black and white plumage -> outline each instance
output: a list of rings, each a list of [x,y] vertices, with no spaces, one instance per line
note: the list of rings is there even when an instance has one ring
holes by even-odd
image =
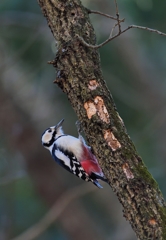
[[[96,185],[97,187],[101,188],[103,187],[99,184],[98,179],[100,179],[104,181],[107,181],[100,167],[96,158],[92,153],[89,146],[87,146],[83,138],[79,132],[79,138],[75,138],[75,137],[69,135],[65,135],[62,129],[62,124],[64,120],[63,118],[57,125],[46,129],[42,135],[42,142],[43,146],[49,150],[52,156],[56,162],[68,171],[72,173],[85,181],[90,181]]]

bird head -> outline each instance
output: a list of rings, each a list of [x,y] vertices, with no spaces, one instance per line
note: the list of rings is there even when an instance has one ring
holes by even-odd
[[[57,125],[50,127],[44,131],[43,135],[42,133],[42,138],[41,140],[44,147],[49,148],[53,143],[56,139],[57,138],[62,135],[63,135],[63,131],[62,126],[64,119],[62,119]]]

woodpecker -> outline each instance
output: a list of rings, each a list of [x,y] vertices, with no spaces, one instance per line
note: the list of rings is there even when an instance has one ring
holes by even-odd
[[[53,126],[46,129],[42,135],[42,143],[45,148],[49,150],[52,156],[57,163],[63,167],[68,171],[85,181],[90,181],[98,187],[103,188],[98,181],[98,179],[108,182],[104,175],[101,169],[95,156],[91,153],[91,148],[86,144],[84,139],[80,133],[80,126],[77,121],[78,138],[68,135],[64,134],[62,127],[64,120],[63,118],[56,126]]]

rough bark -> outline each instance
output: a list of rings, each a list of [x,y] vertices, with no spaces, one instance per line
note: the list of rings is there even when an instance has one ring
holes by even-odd
[[[87,140],[98,159],[105,175],[108,179],[111,187],[117,195],[120,201],[123,206],[124,216],[130,223],[138,238],[143,240],[152,239],[166,239],[166,208],[164,200],[156,182],[148,171],[142,160],[138,155],[134,146],[116,109],[114,102],[103,78],[100,63],[99,53],[94,49],[84,46],[77,37],[77,35],[81,36],[84,40],[90,44],[96,44],[96,39],[93,27],[90,22],[87,9],[83,7],[79,0],[38,0],[39,4],[57,43],[57,52],[55,60],[52,62],[57,71],[56,84],[66,93],[71,104],[82,124]]]

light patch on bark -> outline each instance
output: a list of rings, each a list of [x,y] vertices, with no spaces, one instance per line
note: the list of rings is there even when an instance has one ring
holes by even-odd
[[[130,180],[128,179],[133,179],[134,177],[133,173],[132,173],[128,164],[129,163],[124,163],[126,164],[123,164],[122,168],[124,173],[125,173],[127,179]]]
[[[110,121],[108,112],[104,104],[104,103],[103,99],[99,96],[96,96],[94,100],[95,101],[88,101],[84,103],[84,107],[87,113],[88,118],[91,119],[92,116],[96,114],[98,115],[103,122],[109,123]]]
[[[84,103],[84,107],[87,113],[88,119],[91,119],[92,116],[96,114],[97,110],[94,103],[90,101]]]
[[[105,130],[104,133],[104,138],[107,142],[110,147],[111,147],[112,151],[116,151],[117,149],[121,148],[121,144],[120,143],[115,137],[113,133],[109,130]]]
[[[96,96],[94,100],[95,103],[97,107],[97,112],[98,114],[101,119],[102,120],[107,123],[108,123],[110,122],[109,117],[109,115],[103,100],[100,96]]]
[[[91,90],[95,90],[99,85],[99,83],[94,79],[95,80],[90,80],[88,86],[89,89]]]
[[[150,226],[155,227],[157,224],[156,220],[153,218],[148,221],[149,225],[152,225]]]

